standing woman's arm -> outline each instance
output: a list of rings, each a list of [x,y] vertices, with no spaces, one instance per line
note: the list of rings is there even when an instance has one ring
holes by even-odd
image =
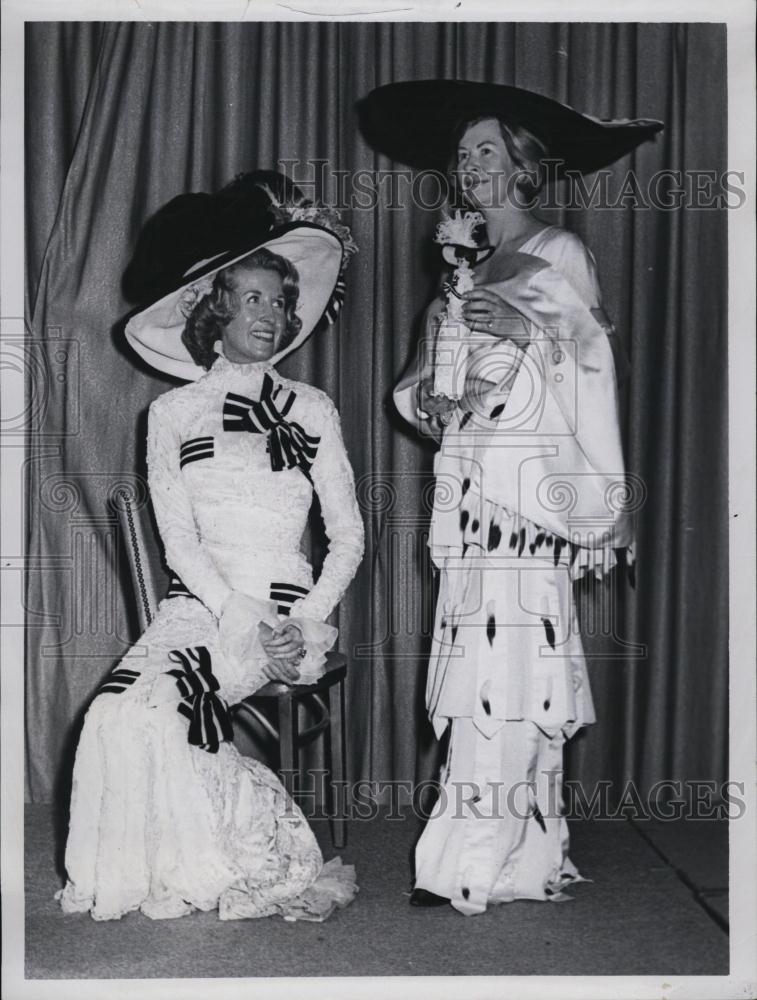
[[[596,259],[591,251],[576,234],[565,231],[561,231],[559,240],[554,240],[554,250],[549,246],[544,256],[571,284],[589,308],[594,318],[603,329],[609,340],[615,366],[616,380],[619,385],[629,379],[630,367],[626,353],[613,323],[604,309]]]
[[[439,413],[455,410],[456,404],[450,401],[435,399],[430,396],[429,390],[433,382],[433,348],[440,315],[445,308],[443,300],[437,298],[426,308],[421,325],[421,334],[413,357],[404,374],[393,391],[394,403],[401,416],[424,436],[430,436],[438,442],[441,438],[443,428],[436,418]]]

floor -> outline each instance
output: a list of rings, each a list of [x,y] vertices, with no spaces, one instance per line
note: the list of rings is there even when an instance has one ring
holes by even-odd
[[[624,819],[571,823],[571,857],[593,882],[572,887],[573,901],[557,904],[522,901],[490,909],[486,914],[467,919],[450,908],[424,910],[408,907],[411,850],[420,828],[412,813],[390,819],[384,812],[370,821],[350,823],[349,846],[341,852],[344,861],[356,864],[361,890],[356,902],[323,924],[289,924],[277,919],[220,923],[215,913],[199,913],[178,920],[154,922],[136,912],[117,922],[96,923],[87,915],[64,916],[52,898],[62,879],[56,870],[56,841],[50,808],[43,806],[28,807],[26,822],[26,971],[27,978],[94,978],[436,975],[724,975],[728,973],[728,826],[722,822],[689,821],[632,823]],[[334,855],[325,821],[314,823],[326,857]]]

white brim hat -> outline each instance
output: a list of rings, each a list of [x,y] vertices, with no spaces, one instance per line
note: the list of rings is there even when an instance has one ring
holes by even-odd
[[[344,245],[335,233],[319,225],[303,222],[289,222],[270,229],[264,239],[245,249],[243,253],[222,253],[210,259],[198,262],[184,274],[181,285],[130,318],[125,329],[126,340],[147,364],[163,373],[188,381],[196,381],[206,370],[195,363],[181,339],[188,313],[187,305],[208,292],[217,272],[241,261],[256,251],[264,248],[291,261],[299,274],[299,295],[296,313],[301,321],[301,328],[295,339],[270,359],[273,365],[299,347],[308,338],[324,315],[340,278],[344,254]]]

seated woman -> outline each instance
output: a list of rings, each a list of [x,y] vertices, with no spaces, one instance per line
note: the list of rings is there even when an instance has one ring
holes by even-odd
[[[305,341],[328,307],[350,245],[318,222],[281,223],[262,215],[249,244],[198,266],[189,280],[129,321],[127,336],[133,347],[155,367],[197,381],[159,396],[150,407],[148,442],[149,486],[167,561],[175,577],[148,630],[102,684],[86,716],[76,756],[66,857],[67,885],[58,895],[65,912],[88,911],[97,920],[116,919],[136,908],[153,919],[218,908],[220,919],[268,916],[320,920],[355,897],[354,870],[337,859],[325,865],[311,829],[274,774],[256,760],[241,756],[233,746],[228,707],[273,679],[293,683],[318,677],[337,631],[325,623],[355,574],[363,552],[363,529],[336,408],[320,390],[279,377],[273,363]],[[300,545],[315,490],[331,544],[317,584]]]

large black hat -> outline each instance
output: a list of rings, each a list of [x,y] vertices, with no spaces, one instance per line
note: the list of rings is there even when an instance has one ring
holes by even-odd
[[[567,170],[589,173],[615,161],[661,130],[662,122],[647,119],[603,121],[590,117],[543,95],[511,86],[458,80],[423,80],[388,84],[375,89],[357,104],[361,131],[368,144],[391,159],[417,168],[445,170],[449,160],[454,133],[463,121],[486,116],[503,117],[527,129],[546,147],[549,158],[562,161],[557,170],[559,177]]]
[[[274,171],[255,171],[241,176],[215,194],[189,194],[177,196],[146,223],[124,278],[124,294],[145,306],[128,321],[124,332],[131,347],[154,368],[182,379],[195,380],[205,372],[191,357],[181,338],[188,314],[201,296],[209,294],[217,273],[262,248],[285,257],[296,267],[299,277],[298,315],[302,323],[297,337],[270,360],[276,362],[299,347],[316,327],[335,320],[344,292],[343,271],[349,254],[357,249],[346,226],[342,225],[337,211],[307,201],[287,177]]]
[[[187,193],[178,195],[155,212],[142,227],[131,259],[123,275],[122,286],[125,298],[138,306],[153,302],[175,288],[186,271],[200,260],[212,258],[223,252],[240,253],[250,244],[263,241],[270,229],[282,220],[273,207],[270,193],[279,203],[290,204],[304,200],[302,193],[286,175],[274,170],[254,170],[240,175],[215,193]]]

